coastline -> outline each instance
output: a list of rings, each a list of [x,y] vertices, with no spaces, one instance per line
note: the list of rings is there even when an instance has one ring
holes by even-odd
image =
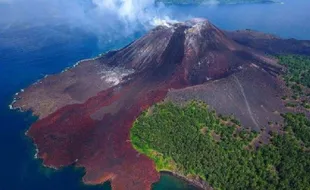
[[[84,62],[93,61],[100,58],[101,57],[110,52],[116,50],[111,50],[104,53],[100,53],[96,56],[92,58],[83,59],[79,61],[78,61],[74,64],[72,66],[66,67],[64,69],[57,73],[51,74],[47,74],[43,77],[34,82],[26,87],[26,88],[30,88],[29,87],[37,84],[43,82],[41,81],[50,76],[51,76],[66,72],[84,63]],[[19,98],[21,98],[21,94],[26,90],[23,88],[21,89],[13,95],[13,99],[11,103],[8,106],[10,110],[16,110],[22,112],[28,111],[22,108],[23,107],[18,107],[14,106],[14,105]],[[31,115],[36,116],[38,116],[39,115],[33,114]]]
[[[13,95],[13,99],[11,103],[8,106],[10,110],[17,110],[21,112],[24,112],[28,110],[25,110],[20,107],[15,107],[14,105],[16,102],[20,97],[23,92],[25,92],[25,89],[42,82],[42,80],[43,80],[48,77],[51,76],[57,75],[68,71],[86,62],[90,61],[94,61],[109,53],[123,49],[123,47],[119,47],[121,48],[112,49],[102,53],[99,53],[95,56],[91,58],[88,58],[77,61],[76,63],[71,66],[65,68],[59,72],[52,74],[47,74],[43,77],[30,84],[25,88],[23,88],[18,91]],[[31,114],[34,116],[38,116],[39,115]],[[31,110],[30,111],[33,113]]]
[[[166,174],[172,176],[173,176],[186,182],[198,189],[201,190],[213,190],[213,188],[203,180],[201,178],[197,177],[196,177],[192,179],[185,176],[180,173],[175,171],[170,171],[166,170],[164,171],[160,171],[160,174]]]
[[[148,153],[152,152],[152,150],[148,152],[146,152],[142,149],[138,148],[133,142],[132,144],[132,134],[130,131],[130,139],[131,145],[135,151],[136,150],[139,154],[141,154],[145,156],[149,159],[153,161],[155,166],[156,171],[161,174],[166,174],[170,175],[182,180],[190,185],[191,185],[200,190],[213,190],[213,189],[207,182],[202,179],[200,178],[202,177],[192,175],[191,177],[186,176],[177,170],[176,166],[161,167],[158,165],[157,165],[155,160]],[[132,128],[134,126],[134,122],[133,124]]]
[[[27,86],[26,88],[30,88],[29,87],[37,84],[40,83],[46,78],[50,76],[56,75],[67,71],[78,66],[79,65],[85,63],[83,62],[92,61],[98,59],[107,53],[111,52],[109,51],[105,53],[100,53],[96,56],[92,58],[83,59],[78,61],[74,64],[71,66],[65,68],[59,72],[54,74],[49,74],[43,75],[45,76],[41,78]],[[25,88],[22,88],[18,91],[12,96],[13,98],[12,102],[8,105],[8,107],[10,110],[14,110],[20,112],[24,112],[29,111],[26,109],[24,109],[21,107],[14,106],[18,99],[20,99],[23,92],[24,93],[25,92]],[[37,155],[39,155],[39,150],[37,144],[32,141],[34,140],[30,137],[28,135],[29,128],[25,131],[24,135],[29,138],[34,146],[34,154],[33,158],[37,160],[38,159],[43,159]],[[42,163],[42,166],[48,168],[55,169],[53,170],[57,170],[60,169],[52,166],[48,166]],[[39,117],[31,110],[29,110],[31,112],[32,116]]]

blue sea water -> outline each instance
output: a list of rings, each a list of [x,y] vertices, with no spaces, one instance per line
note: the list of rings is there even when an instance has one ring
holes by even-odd
[[[47,74],[58,73],[66,67],[72,66],[76,62],[82,59],[93,57],[110,49],[121,47],[144,33],[144,28],[132,36],[122,38],[115,42],[103,42],[97,35],[78,29],[69,28],[65,26],[44,26],[39,26],[26,28],[19,26],[4,30],[0,30],[0,146],[1,150],[0,161],[1,166],[0,179],[0,190],[39,190],[43,189],[52,190],[81,190],[110,189],[108,183],[98,186],[86,186],[81,183],[82,169],[65,168],[59,171],[43,168],[39,160],[34,159],[34,148],[31,142],[24,134],[35,119],[30,113],[19,113],[8,108],[14,94]],[[219,27],[229,30],[249,28],[272,33],[285,37],[303,39],[310,39],[310,25],[308,21],[310,17],[310,0],[293,0],[280,4],[262,4],[219,6],[208,7],[204,6],[170,6],[172,19],[183,20],[193,17],[206,17]],[[180,180],[168,175],[162,175],[160,182],[153,187],[157,190],[192,189],[188,185]]]

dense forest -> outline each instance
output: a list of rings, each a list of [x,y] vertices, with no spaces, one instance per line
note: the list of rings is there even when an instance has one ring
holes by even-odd
[[[156,2],[161,2],[167,4],[177,4],[184,5],[189,4],[193,5],[198,4],[230,4],[247,3],[271,3],[276,1],[270,0],[156,0]]]
[[[285,80],[288,84],[292,85],[293,84],[302,85],[307,87],[310,88],[310,57],[306,56],[294,55],[287,55],[283,56],[283,55],[277,57],[282,65],[286,66],[287,70],[287,74],[285,76]],[[298,87],[292,87],[297,89],[294,90],[298,91]]]
[[[287,68],[287,71],[283,78],[286,83],[287,86],[291,89],[292,93],[291,97],[282,97],[282,99],[287,101],[286,106],[289,107],[294,107],[301,106],[307,109],[310,109],[309,99],[310,97],[310,57],[306,56],[294,55],[284,55],[276,57],[279,59],[279,63],[283,65]]]
[[[285,122],[284,132],[280,134],[271,134],[271,143],[267,145],[261,145],[257,150],[253,146],[253,141],[260,135],[256,132],[243,129],[239,126],[239,122],[233,118],[220,116],[210,109],[204,103],[193,101],[182,107],[169,103],[158,104],[143,113],[135,122],[130,134],[132,143],[135,149],[151,158],[156,164],[158,171],[168,170],[180,172],[186,176],[199,176],[216,189],[309,189],[310,185],[310,154],[309,150],[310,140],[310,121],[302,114],[287,114],[283,115]]]

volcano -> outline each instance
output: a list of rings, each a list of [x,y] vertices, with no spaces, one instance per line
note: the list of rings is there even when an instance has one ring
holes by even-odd
[[[184,91],[188,93],[200,91],[204,91],[209,102],[214,97],[224,100],[230,97],[234,100],[239,100],[235,104],[244,104],[244,108],[237,105],[238,109],[223,109],[242,114],[247,125],[259,128],[262,116],[258,117],[258,108],[265,102],[259,102],[261,98],[253,92],[249,98],[247,93],[257,89],[262,90],[261,95],[265,92],[267,97],[276,99],[281,92],[281,86],[276,76],[284,70],[274,58],[269,57],[262,53],[260,48],[255,49],[241,44],[212,24],[208,20],[200,19],[194,19],[186,22],[157,27],[142,37],[122,49],[115,51],[111,51],[93,60],[86,60],[62,73],[44,78],[16,95],[13,107],[23,110],[32,110],[40,119],[32,125],[27,134],[37,146],[38,150],[37,156],[42,159],[45,166],[56,168],[73,164],[77,167],[84,167],[86,172],[82,180],[87,184],[99,184],[110,180],[112,189],[117,190],[151,189],[151,184],[159,180],[159,174],[155,169],[154,163],[143,155],[138,154],[133,148],[129,139],[129,131],[136,118],[146,109],[158,102],[168,99],[176,99]],[[235,91],[229,90],[235,87],[240,90]],[[225,108],[233,107],[228,103]],[[236,83],[226,82],[232,80]],[[215,96],[209,95],[216,92]],[[216,110],[217,105],[213,104]]]

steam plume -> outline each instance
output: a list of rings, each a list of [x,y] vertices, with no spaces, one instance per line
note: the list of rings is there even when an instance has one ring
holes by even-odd
[[[154,0],[72,0],[68,1],[60,0],[0,0],[0,10],[5,17],[0,17],[0,24],[12,25],[17,24],[41,25],[48,24],[65,24],[71,27],[78,27],[94,31],[101,32],[108,30],[117,30],[122,33],[126,34],[134,32],[138,27],[150,27],[152,24],[161,22],[154,22],[154,19],[168,19],[167,14],[167,9],[162,5],[155,5]]]

